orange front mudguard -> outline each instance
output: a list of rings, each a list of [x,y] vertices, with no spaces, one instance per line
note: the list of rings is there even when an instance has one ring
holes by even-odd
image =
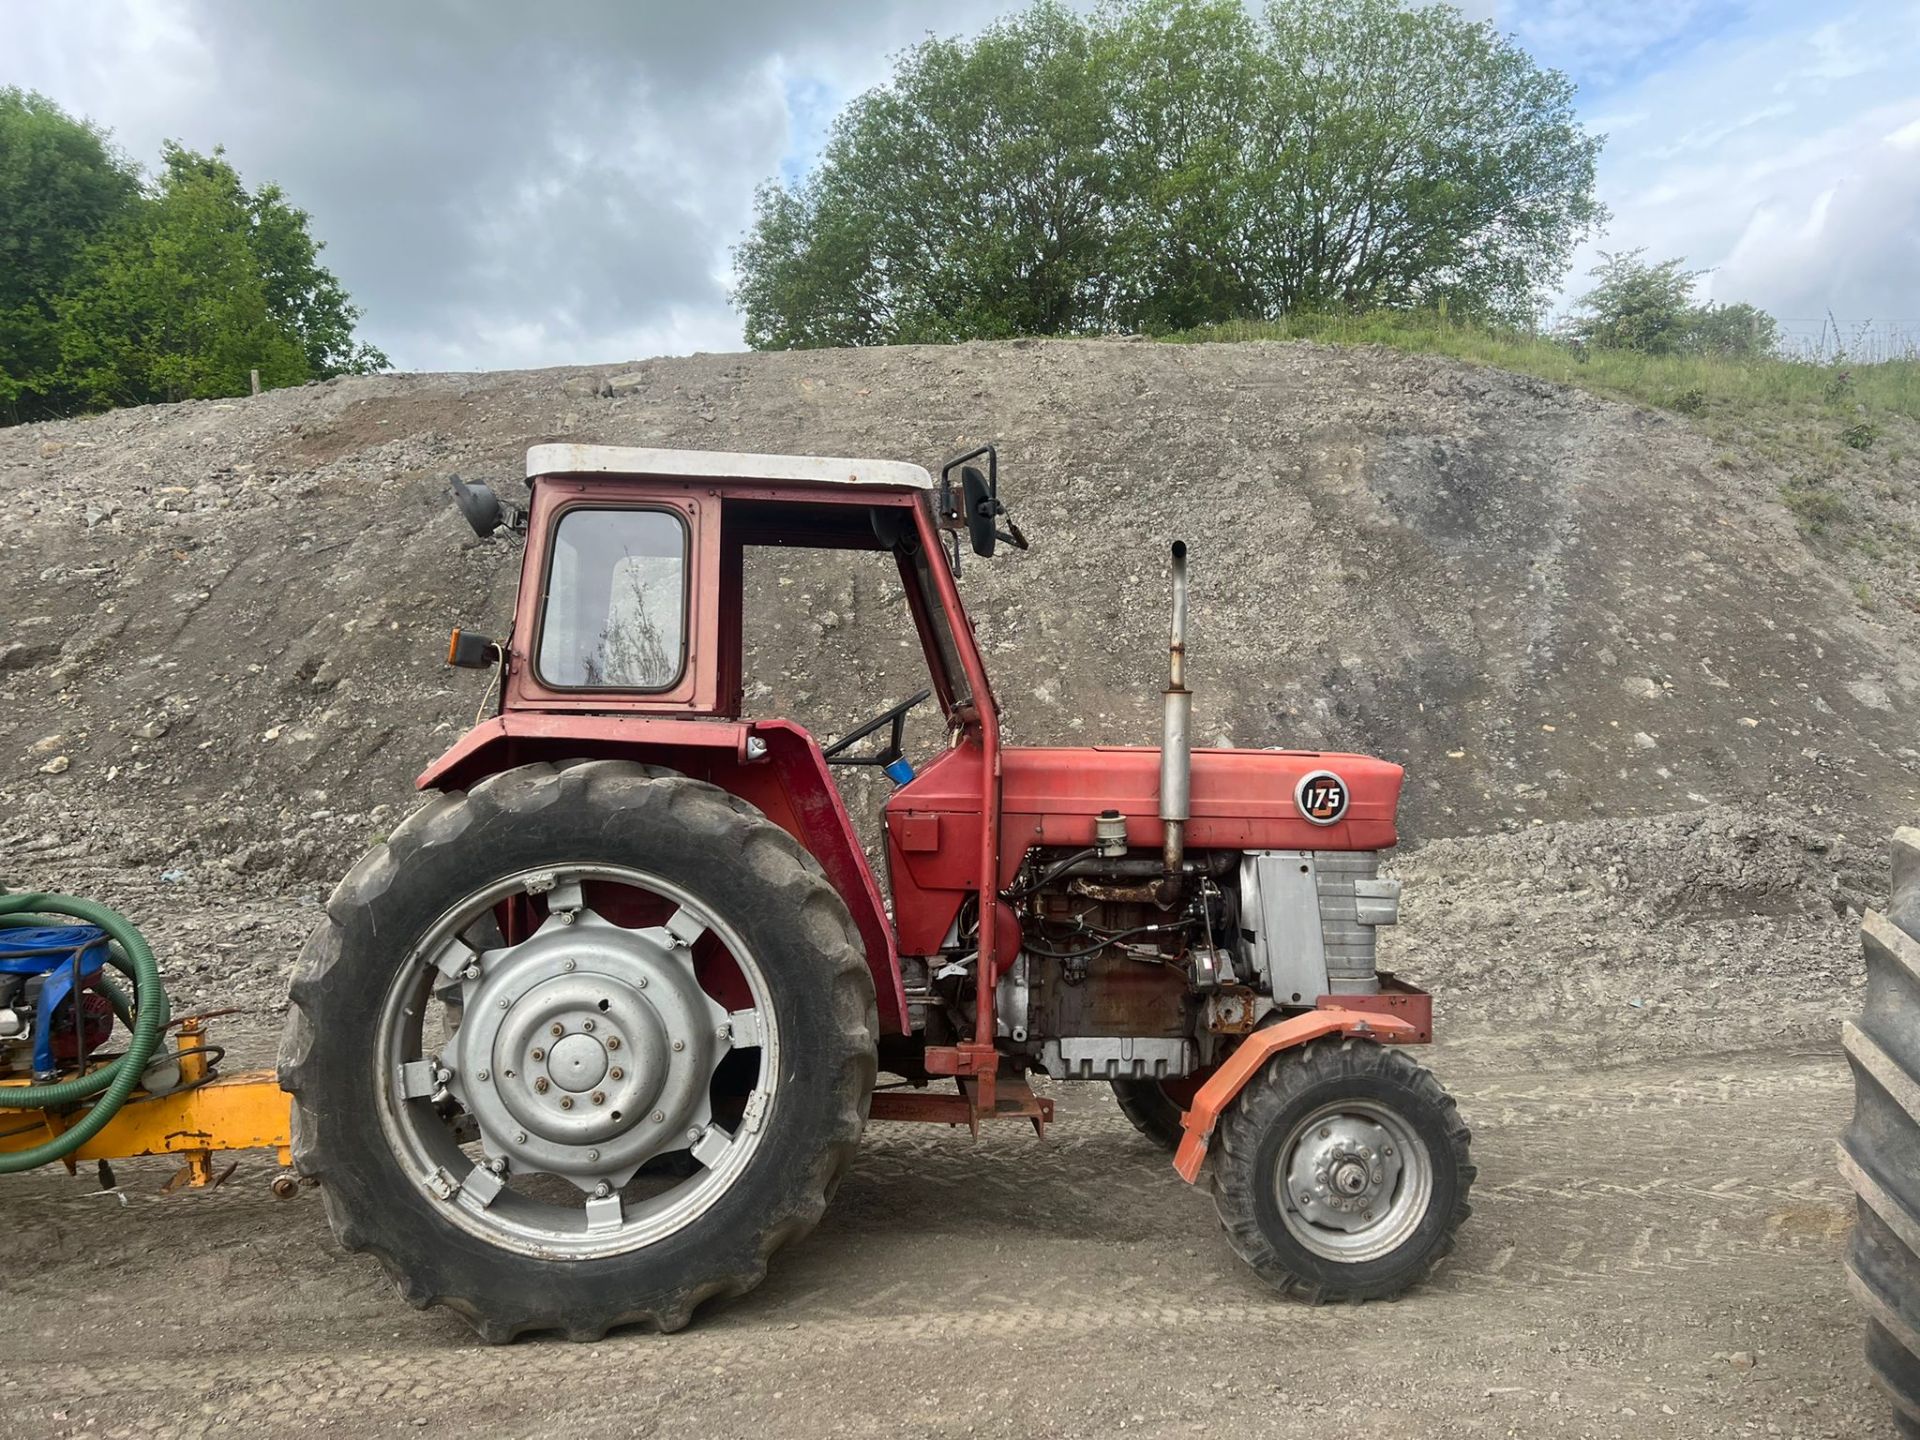
[[[1337,1033],[1391,1042],[1412,1040],[1418,1033],[1418,1026],[1392,1015],[1325,1007],[1258,1030],[1247,1038],[1198,1090],[1182,1121],[1184,1133],[1174,1157],[1174,1168],[1189,1184],[1198,1180],[1217,1118],[1253,1075],[1275,1054],[1328,1034]]]

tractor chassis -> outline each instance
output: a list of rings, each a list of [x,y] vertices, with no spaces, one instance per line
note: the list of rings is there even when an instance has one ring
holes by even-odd
[[[215,1188],[233,1174],[233,1162],[221,1170],[215,1158],[243,1151],[273,1150],[281,1168],[271,1182],[274,1195],[290,1199],[300,1187],[292,1168],[290,1105],[273,1069],[217,1073],[218,1048],[210,1041],[209,1015],[176,1021],[181,1085],[161,1095],[136,1094],[104,1128],[65,1162],[69,1173],[77,1173],[77,1163],[170,1155],[183,1162],[162,1188]],[[965,1126],[977,1140],[983,1121],[1026,1120],[1042,1139],[1054,1118],[1054,1100],[1033,1093],[1025,1076],[981,1055],[952,1053],[974,1046],[928,1049],[926,1066],[932,1079],[954,1078],[953,1092],[905,1081],[873,1091],[869,1120]],[[1326,1033],[1360,1034],[1383,1043],[1423,1043],[1431,1037],[1431,995],[1383,973],[1380,995],[1320,996],[1316,1010],[1266,1032],[1274,1039],[1264,1046],[1243,1046],[1250,1066],[1255,1048],[1264,1056]],[[0,1153],[24,1150],[71,1127],[88,1112],[84,1106],[69,1111],[15,1111],[20,1122],[0,1132]],[[1189,1183],[1197,1180],[1220,1103],[1203,1087],[1186,1118],[1186,1139],[1174,1166]]]

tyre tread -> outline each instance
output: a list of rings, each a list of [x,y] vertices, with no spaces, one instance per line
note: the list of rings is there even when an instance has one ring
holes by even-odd
[[[1886,911],[1867,913],[1861,927],[1867,986],[1862,1015],[1843,1029],[1844,1046],[1855,1078],[1855,1110],[1839,1149],[1839,1169],[1856,1196],[1856,1223],[1846,1256],[1849,1284],[1868,1319],[1866,1353],[1869,1371],[1892,1405],[1902,1433],[1920,1433],[1920,1121],[1920,829],[1904,827],[1895,832],[1891,847],[1892,886]]]

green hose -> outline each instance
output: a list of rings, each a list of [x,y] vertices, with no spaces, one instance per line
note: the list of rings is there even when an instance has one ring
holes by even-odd
[[[0,1109],[57,1109],[71,1107],[93,1095],[101,1096],[78,1123],[44,1143],[23,1151],[0,1154],[0,1174],[20,1173],[72,1155],[111,1121],[138,1083],[167,1022],[168,1009],[154,953],[136,928],[116,911],[95,902],[54,894],[0,894],[0,927],[46,922],[46,917],[66,917],[97,926],[110,937],[112,963],[131,974],[135,988],[131,1039],[125,1054],[87,1074],[67,1081],[21,1087],[0,1086]],[[117,1014],[127,1015],[125,996],[109,993]]]

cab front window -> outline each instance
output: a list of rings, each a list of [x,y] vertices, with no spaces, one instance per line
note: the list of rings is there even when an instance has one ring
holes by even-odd
[[[556,689],[667,690],[677,683],[685,669],[688,531],[681,517],[667,510],[579,507],[562,514],[553,535],[535,669],[541,683]]]

